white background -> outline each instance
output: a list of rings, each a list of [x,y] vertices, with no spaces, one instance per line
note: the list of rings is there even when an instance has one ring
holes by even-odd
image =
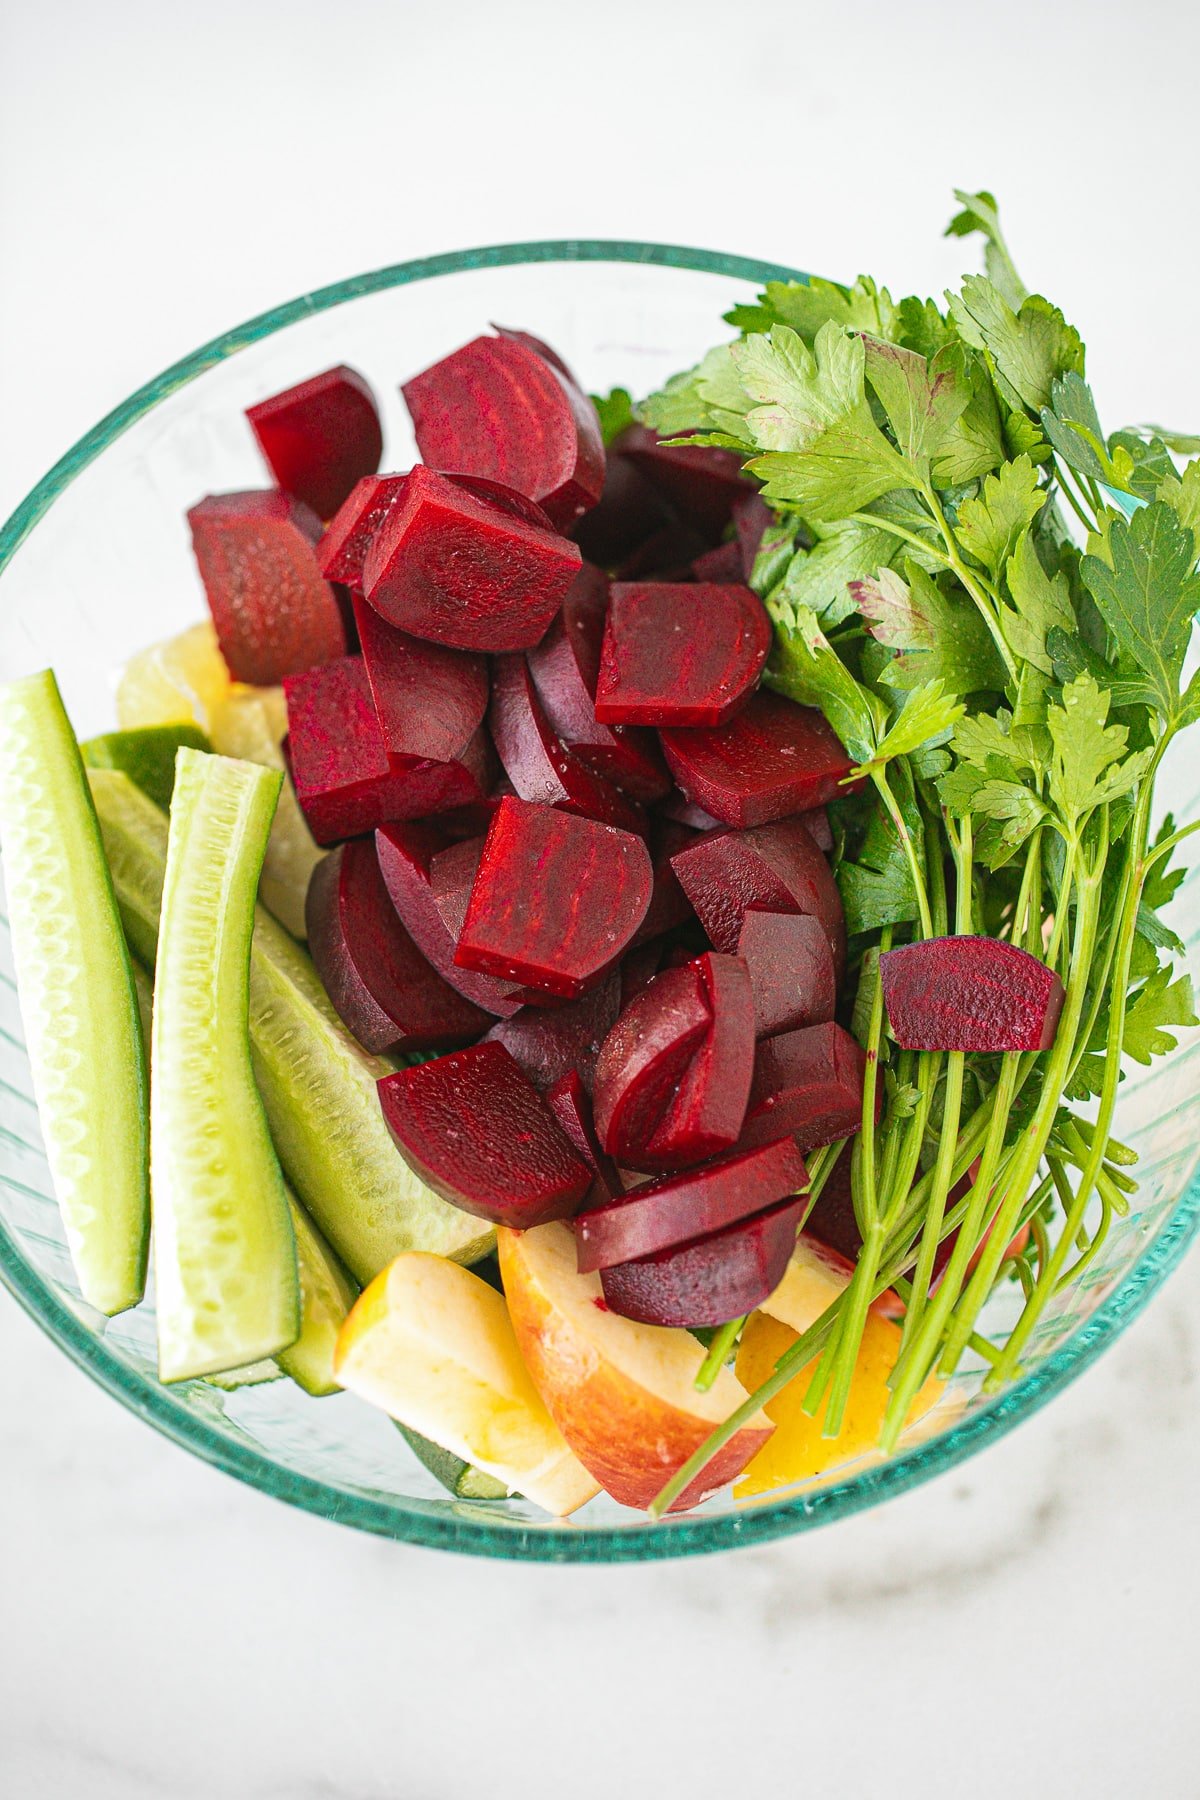
[[[1200,1486],[1200,1259],[1194,1259],[1103,1363],[1014,1437],[927,1489],[807,1540],[681,1565],[594,1571],[486,1565],[367,1540],[285,1510],[184,1457],[90,1386],[5,1299],[0,1308],[0,1793],[86,1800],[446,1800],[777,1792],[808,1797],[1078,1795],[1190,1800],[1200,1791],[1195,1691],[1200,1642],[1196,1496]],[[977,253],[940,239],[954,184],[996,189],[1020,268],[1083,328],[1107,419],[1200,422],[1194,126],[1200,22],[1185,0],[995,6],[614,0],[601,5],[217,0],[186,8],[169,0],[0,0],[0,515],[103,412],[161,366],[257,310],[338,276],[427,252],[523,237],[597,235],[707,244],[846,277],[868,267],[900,292],[944,287]]]

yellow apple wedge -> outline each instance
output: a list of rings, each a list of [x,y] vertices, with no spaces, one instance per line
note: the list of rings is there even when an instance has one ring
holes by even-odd
[[[569,1515],[598,1493],[598,1485],[572,1453],[535,1389],[520,1353],[503,1297],[469,1270],[431,1253],[403,1252],[366,1287],[341,1329],[333,1365],[339,1384],[386,1411],[393,1418],[556,1515]]]
[[[606,1310],[599,1275],[577,1272],[574,1236],[567,1226],[556,1222],[521,1232],[498,1228],[498,1250],[509,1310],[520,1349],[548,1409],[575,1454],[614,1499],[633,1507],[646,1508],[674,1472],[747,1396],[732,1372],[723,1368],[709,1392],[697,1392],[693,1382],[705,1354],[699,1342],[686,1331],[637,1323]],[[684,1491],[672,1510],[684,1510],[733,1480],[768,1440],[773,1426],[763,1414],[739,1431],[703,1474]]]

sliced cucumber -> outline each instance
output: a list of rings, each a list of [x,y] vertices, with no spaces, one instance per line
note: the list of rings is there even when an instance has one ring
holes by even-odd
[[[256,915],[250,977],[250,1032],[255,1074],[281,1162],[304,1205],[353,1276],[364,1285],[403,1250],[428,1250],[470,1265],[494,1246],[494,1230],[436,1196],[407,1166],[387,1134],[375,1085],[395,1064],[364,1052],[346,1030],[330,1004],[308,954],[260,907]],[[154,962],[167,838],[167,819],[125,776],[97,769],[90,778],[122,916],[133,952],[144,962]]]
[[[272,1356],[297,1341],[300,1325],[297,1258],[283,1179],[251,1068],[247,1017],[250,950],[258,878],[280,782],[278,773],[184,748],[179,753],[168,842],[154,996],[151,1062],[151,1175],[160,1378],[170,1382],[238,1368]]]
[[[174,787],[176,753],[181,746],[208,752],[212,747],[206,735],[196,726],[180,723],[113,732],[84,741],[79,747],[86,766],[121,770],[159,806],[169,808]]]
[[[266,1359],[246,1366],[225,1371],[210,1372],[205,1378],[207,1383],[224,1391],[234,1391],[251,1386],[259,1386],[282,1379],[284,1372],[275,1359]]]
[[[508,1489],[502,1482],[411,1429],[396,1422],[399,1430],[418,1459],[443,1487],[455,1497],[466,1499],[490,1500],[507,1498]]]
[[[277,1356],[279,1368],[311,1396],[320,1397],[341,1391],[333,1373],[333,1358],[338,1332],[358,1294],[358,1288],[299,1203],[289,1191],[288,1195],[296,1244],[301,1302],[301,1330],[296,1342]]]
[[[137,1304],[144,1290],[149,1220],[145,1058],[130,962],[80,754],[51,671],[45,671],[0,688],[0,818],[14,959],[33,1081],[49,1163],[81,1292],[89,1303],[110,1316]]]
[[[305,902],[311,872],[324,854],[310,832],[286,772],[260,879],[259,898],[266,907],[296,938],[306,937]],[[254,688],[235,683],[213,712],[210,726],[214,748],[220,753],[285,771],[281,745],[287,732],[286,705],[282,688]]]

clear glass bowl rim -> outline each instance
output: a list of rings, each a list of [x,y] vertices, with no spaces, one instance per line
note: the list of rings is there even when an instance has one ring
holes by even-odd
[[[380,1536],[473,1555],[556,1562],[617,1562],[665,1559],[758,1543],[828,1524],[905,1491],[951,1468],[1029,1417],[1087,1368],[1139,1314],[1181,1259],[1200,1228],[1200,1173],[1195,1175],[1134,1265],[1093,1315],[1058,1349],[994,1400],[933,1440],[843,1481],[727,1515],[681,1517],[657,1525],[547,1529],[489,1524],[401,1497],[377,1497],[298,1474],[193,1414],[164,1388],[128,1367],[76,1316],[25,1258],[0,1222],[0,1280],[51,1339],[105,1390],[164,1435],[215,1467],[288,1504]],[[215,365],[293,323],[362,296],[442,276],[509,265],[564,262],[646,264],[754,281],[808,279],[801,270],[705,249],[631,241],[571,239],[488,246],[400,263],[323,287],[259,315],[212,340],[144,384],[91,429],[53,466],[0,529],[0,575],[25,538],[71,481],[123,433],[164,399]]]

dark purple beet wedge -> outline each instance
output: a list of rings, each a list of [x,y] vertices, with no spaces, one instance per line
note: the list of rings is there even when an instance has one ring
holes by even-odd
[[[740,584],[744,581],[742,555],[736,540],[717,545],[692,560],[690,571],[693,581],[698,584]]]
[[[188,512],[193,548],[222,655],[234,679],[254,685],[271,685],[344,653],[347,634],[334,590],[321,574],[313,547],[321,529],[318,517],[301,501],[288,494],[272,491],[208,496]]]
[[[668,1171],[700,1163],[734,1146],[741,1134],[755,1063],[754,1006],[747,967],[740,957],[706,953],[695,961],[710,1016],[710,1025],[696,1047],[676,1090],[633,1166]]]
[[[502,1045],[484,1042],[385,1077],[377,1084],[384,1118],[401,1154],[422,1180],[449,1202],[472,1214],[519,1230],[573,1215],[592,1185],[592,1171],[574,1149],[546,1104]]]
[[[795,815],[797,822],[802,824],[822,852],[827,855],[833,851],[833,835],[827,811],[824,807],[818,807]]]
[[[672,445],[660,442],[653,430],[640,425],[631,425],[614,440],[611,452],[626,457],[655,489],[681,520],[708,536],[710,543],[718,539],[733,515],[734,504],[752,489],[741,471],[741,462],[737,454],[719,447]]]
[[[1039,959],[1010,943],[982,936],[956,936],[924,941],[887,952],[879,959],[884,999],[893,1036],[902,1048],[990,1053],[1043,1051],[1053,1044],[1064,995],[1059,977]]]
[[[600,1271],[603,1296],[610,1310],[630,1319],[661,1326],[716,1326],[753,1311],[769,1298],[784,1276],[795,1244],[804,1201],[789,1198],[759,1213],[692,1242]]]
[[[582,516],[570,532],[588,560],[607,570],[619,565],[659,530],[670,522],[670,514],[663,499],[627,458],[609,448],[603,492],[597,505]]]
[[[840,895],[826,860],[799,819],[790,819],[743,831],[721,831],[699,838],[672,856],[672,868],[715,948],[736,953],[746,912],[752,909],[767,912],[802,913],[819,919],[829,944],[836,977],[840,982],[846,947],[844,918]]]
[[[457,964],[572,999],[600,981],[626,949],[649,906],[652,882],[650,857],[641,839],[611,826],[518,799],[504,799],[488,831],[456,953]]]
[[[247,409],[247,416],[278,487],[304,501],[322,519],[332,518],[360,479],[375,474],[382,455],[382,431],[374,395],[365,379],[353,369],[339,365]]]
[[[370,475],[359,481],[328,524],[316,550],[319,567],[328,580],[344,585],[356,594],[363,590],[363,565],[370,545],[392,508],[402,496],[407,476],[402,474]]]
[[[308,887],[306,925],[310,952],[332,1003],[355,1038],[371,1053],[443,1048],[473,1041],[490,1025],[490,1017],[449,986],[431,966],[402,925],[383,882],[372,839],[362,837],[339,847],[317,865]]]
[[[511,335],[477,338],[404,384],[402,391],[411,415],[420,455],[430,466],[466,472],[499,481],[540,504],[558,528],[567,529],[602,497],[606,455],[594,405],[563,371],[564,364],[545,346]]]
[[[611,592],[596,692],[596,716],[603,724],[690,727],[721,727],[747,703],[761,675],[771,644],[771,625],[760,599],[743,584],[681,583],[615,583]]]
[[[573,1070],[564,1074],[545,1094],[546,1103],[576,1151],[593,1172],[593,1182],[580,1211],[605,1204],[623,1191],[616,1167],[601,1149],[596,1133],[590,1096],[578,1072]]]
[[[431,870],[434,861],[451,843],[433,824],[412,822],[386,825],[377,831],[375,839],[380,868],[391,900],[408,932],[440,975],[458,992],[494,1017],[510,1017],[520,1009],[521,998],[513,983],[458,967],[454,961],[459,923],[452,929],[447,923],[432,887]],[[465,915],[466,893],[461,908]],[[472,882],[476,864],[471,865]]]
[[[489,680],[486,659],[480,654],[461,651],[411,636],[386,622],[360,595],[355,597],[354,610],[363,658],[386,748],[393,758],[447,762],[459,757],[483,722],[489,699]]]
[[[825,804],[843,795],[853,763],[819,710],[802,707],[777,694],[759,690],[733,720],[722,727],[694,729],[664,728],[659,734],[667,762],[682,792],[724,823],[744,828],[763,824]]]
[[[653,877],[653,884],[650,905],[634,940],[636,946],[688,923],[695,917],[690,901],[678,881],[672,865],[672,858],[681,849],[695,841],[697,833],[667,818],[652,817],[649,838]]]
[[[756,1036],[762,1038],[832,1020],[836,1009],[837,993],[833,959],[827,935],[819,920],[808,915],[751,910],[744,915],[737,952],[747,965],[753,998]]]
[[[620,1165],[636,1169],[650,1139],[665,1113],[713,1019],[699,967],[693,962],[682,968],[669,969],[654,977],[623,1011],[602,1047],[596,1065],[594,1088],[596,1130],[603,1148]]]
[[[593,772],[562,743],[548,721],[525,656],[507,655],[495,659],[488,724],[497,753],[518,796],[531,803],[552,806],[638,834],[645,829],[645,816],[635,802]]]
[[[491,1027],[487,1039],[502,1043],[538,1090],[545,1092],[570,1073],[578,1074],[587,1093],[592,1089],[596,1060],[601,1046],[619,1015],[620,977],[614,970],[603,982],[575,1000],[556,1006],[527,1005],[511,1018]]]
[[[749,582],[766,529],[775,523],[775,515],[758,493],[750,492],[738,498],[733,506],[733,517],[736,534],[735,540],[739,555],[741,578]]]
[[[826,1023],[767,1038],[759,1043],[741,1145],[748,1148],[790,1133],[804,1152],[855,1134],[861,1125],[866,1056],[854,1038],[836,1023]]]

